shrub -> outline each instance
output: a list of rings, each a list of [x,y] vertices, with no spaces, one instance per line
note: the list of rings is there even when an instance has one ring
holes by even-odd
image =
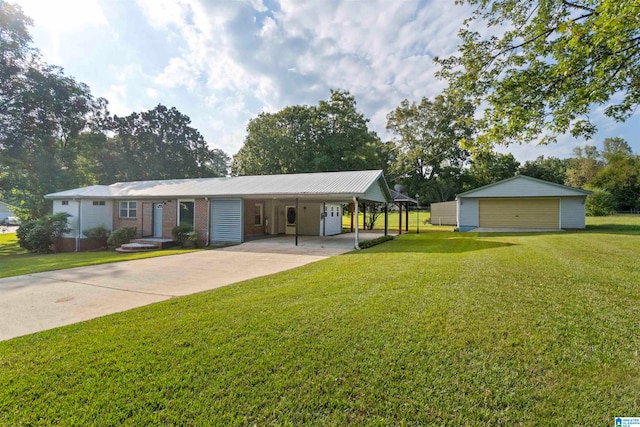
[[[113,249],[119,247],[123,244],[129,243],[133,239],[136,237],[137,231],[137,227],[123,227],[112,232],[109,236],[107,240],[107,244],[109,248]]]
[[[101,225],[83,231],[83,233],[87,238],[103,240],[107,240],[110,233],[106,226]]]
[[[193,230],[191,226],[182,225],[178,225],[172,228],[172,237],[176,244],[181,247],[185,247],[188,241],[191,241],[190,234],[196,234],[196,241],[197,239],[197,234]]]
[[[374,246],[394,239],[394,237],[390,235],[385,235],[387,236],[383,236],[370,240],[369,240],[359,243],[359,248],[364,249],[369,248]]]
[[[65,212],[61,212],[56,214],[46,216],[36,220],[30,220],[23,222],[16,232],[20,246],[34,253],[44,253],[51,252],[54,245],[61,239],[64,234],[69,232],[68,219],[71,215]]]
[[[616,204],[614,196],[609,191],[599,188],[589,188],[594,193],[588,196],[587,195],[585,211],[588,216],[603,216],[612,215],[615,211]]]

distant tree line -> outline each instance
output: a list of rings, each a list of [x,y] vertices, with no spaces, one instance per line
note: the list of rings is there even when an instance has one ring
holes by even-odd
[[[61,68],[46,63],[34,47],[28,29],[32,21],[23,14],[19,6],[0,0],[0,199],[17,206],[24,218],[39,218],[51,209],[42,196],[48,193],[81,186],[131,180],[226,176],[230,159],[223,151],[209,148],[202,135],[190,125],[190,118],[175,109],[159,105],[151,110],[122,117],[109,114],[106,99],[93,97],[86,85],[66,76]]]

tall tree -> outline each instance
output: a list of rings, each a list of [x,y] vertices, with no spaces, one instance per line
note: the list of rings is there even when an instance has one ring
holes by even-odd
[[[546,157],[542,155],[532,161],[527,161],[519,168],[518,172],[519,174],[543,180],[560,184],[564,184],[566,179],[566,173],[569,161],[565,159],[561,159],[554,157]]]
[[[440,75],[449,80],[449,91],[456,96],[473,100],[476,106],[487,106],[480,124],[482,129],[478,141],[485,144],[537,141],[543,132],[542,142],[554,142],[557,135],[570,131],[575,136],[591,137],[597,129],[586,115],[594,106],[608,104],[604,113],[621,122],[633,114],[640,101],[640,13],[637,0],[457,0],[476,7],[473,16],[467,20],[458,34],[462,40],[458,55],[443,59],[437,59],[443,67]],[[474,30],[479,27],[487,29],[486,35]]]
[[[394,140],[397,146],[397,159],[390,174],[407,185],[410,194],[418,193],[426,202],[441,201],[441,196],[455,194],[451,187],[456,183],[469,156],[469,152],[462,148],[462,141],[473,138],[475,129],[473,120],[468,119],[474,110],[469,103],[457,104],[443,96],[437,96],[434,101],[424,98],[418,103],[403,100],[397,108],[387,115],[387,129],[395,135]]]
[[[519,163],[511,153],[503,154],[490,151],[479,151],[474,154],[470,167],[467,172],[468,178],[466,185],[469,186],[465,189],[471,189],[486,185],[515,176],[520,165]]]
[[[232,173],[238,175],[315,172],[330,171],[386,168],[389,149],[367,125],[368,121],[357,109],[355,98],[346,91],[332,90],[329,100],[319,102],[318,106],[309,106],[303,105],[289,106],[275,113],[262,113],[249,122],[243,146],[233,159]]]
[[[574,148],[574,153],[575,157],[570,160],[568,170],[567,168],[565,184],[577,188],[583,188],[587,183],[591,182],[598,172],[604,167],[604,163],[601,159],[600,154],[595,146],[587,145],[583,148],[579,147]]]
[[[616,209],[623,211],[636,210],[640,209],[640,156],[634,155],[630,146],[623,138],[607,138],[604,142],[604,148],[601,154],[606,163],[588,183],[595,188],[600,188],[606,190],[613,196]]]
[[[116,135],[107,142],[106,149],[102,151],[103,163],[116,162],[117,170],[113,170],[115,176],[107,176],[106,181],[121,181],[207,177],[225,175],[228,158],[221,150],[211,150],[200,133],[190,125],[190,118],[173,107],[168,108],[160,104],[151,110],[122,117],[114,117],[110,128]]]

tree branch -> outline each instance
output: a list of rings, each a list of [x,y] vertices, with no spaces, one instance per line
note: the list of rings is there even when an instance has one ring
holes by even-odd
[[[592,13],[595,13],[595,9],[590,8],[587,6],[582,5],[574,3],[567,1],[563,1],[562,4],[569,7],[583,10],[588,11]]]

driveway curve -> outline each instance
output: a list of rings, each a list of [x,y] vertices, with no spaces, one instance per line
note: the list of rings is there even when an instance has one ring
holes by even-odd
[[[82,321],[177,297],[208,290],[245,280],[294,268],[352,250],[348,248],[333,249],[303,248],[280,251],[262,245],[258,251],[242,245],[236,247],[93,266],[54,271],[0,279],[0,341],[15,337]]]

